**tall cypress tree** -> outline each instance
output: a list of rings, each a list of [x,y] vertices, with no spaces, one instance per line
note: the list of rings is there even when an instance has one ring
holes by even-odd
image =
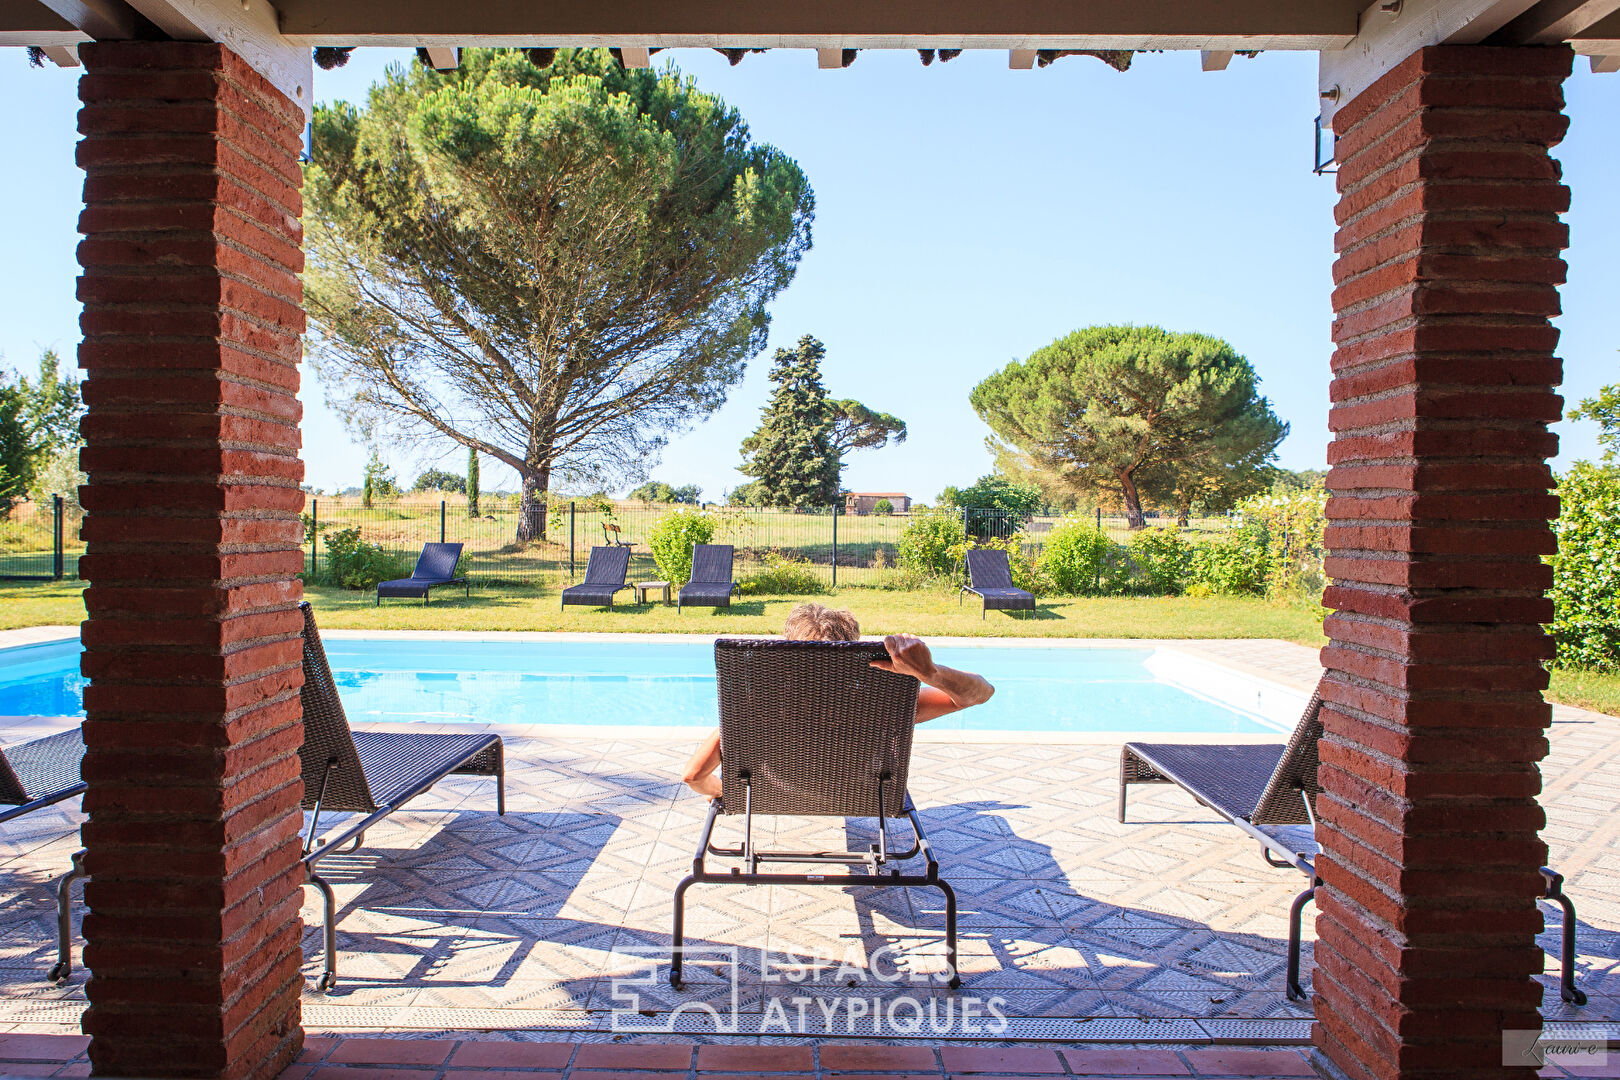
[[[479,502],[480,491],[479,486],[479,462],[478,451],[476,447],[469,447],[466,490],[467,494],[467,513],[469,517],[478,517],[480,513]]]
[[[826,507],[836,503],[839,487],[840,460],[832,441],[834,418],[820,375],[820,362],[826,353],[823,344],[810,335],[803,336],[793,350],[777,349],[769,376],[775,386],[759,427],[743,444],[743,472],[758,479],[765,505],[786,508]]]

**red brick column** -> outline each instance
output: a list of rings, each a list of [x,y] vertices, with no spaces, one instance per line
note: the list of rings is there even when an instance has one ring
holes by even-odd
[[[83,625],[86,710],[87,913],[84,923],[90,1006],[83,1022],[96,1075],[254,1077],[274,1075],[298,1052],[300,975],[300,619],[299,374],[301,311],[301,110],[219,45],[169,42],[83,45],[79,161],[87,173],[80,253],[86,448],[83,453],[88,620]]]
[[[1557,334],[1547,320],[1558,313],[1568,193],[1548,149],[1565,133],[1561,81],[1572,69],[1568,49],[1441,47],[1422,50],[1337,111],[1339,189],[1328,518],[1326,699],[1319,837],[1323,845],[1316,973],[1317,1046],[1351,1078],[1521,1076],[1502,1066],[1502,1029],[1539,1028],[1538,867],[1545,858],[1538,793],[1550,711],[1542,700],[1551,574],[1539,557],[1555,548],[1547,520],[1558,513],[1546,460],[1557,447],[1546,425],[1559,418]]]

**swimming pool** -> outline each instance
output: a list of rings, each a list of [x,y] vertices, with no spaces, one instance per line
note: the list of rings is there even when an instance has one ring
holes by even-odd
[[[521,724],[708,727],[716,722],[713,648],[707,641],[610,638],[600,640],[376,638],[325,635],[325,648],[350,719]],[[1287,730],[1288,722],[1254,698],[1252,709],[1233,703],[1251,698],[1215,689],[1208,672],[1178,662],[1172,654],[1157,649],[938,644],[933,651],[938,662],[979,672],[997,686],[996,696],[988,704],[934,721],[931,727],[971,731],[1260,733]],[[77,640],[0,649],[0,715],[68,716],[84,714]]]

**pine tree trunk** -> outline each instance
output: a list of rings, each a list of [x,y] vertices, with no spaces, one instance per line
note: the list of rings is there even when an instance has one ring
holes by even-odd
[[[546,540],[546,503],[551,469],[548,464],[531,472],[525,471],[522,478],[522,491],[516,538],[521,543]]]
[[[1141,505],[1140,495],[1131,472],[1123,472],[1119,475],[1125,507],[1128,529],[1133,531],[1145,528],[1145,519]]]

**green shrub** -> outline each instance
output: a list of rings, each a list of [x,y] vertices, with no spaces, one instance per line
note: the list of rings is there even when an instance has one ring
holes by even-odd
[[[1551,629],[1556,645],[1558,664],[1609,672],[1620,670],[1620,467],[1578,462],[1560,479],[1557,491],[1562,505],[1561,516],[1555,523],[1559,552],[1550,558],[1555,575],[1551,594],[1556,609]]]
[[[886,499],[880,499],[873,505],[873,514],[880,516],[888,516],[893,514],[894,510],[892,502]]]
[[[965,543],[966,535],[961,518],[958,514],[947,509],[917,511],[912,514],[901,534],[897,545],[899,567],[904,571],[927,577],[950,577],[955,575],[958,561],[952,550]]]
[[[1286,490],[1280,485],[1267,494],[1250,497],[1237,505],[1246,526],[1255,526],[1263,531],[1267,556],[1267,575],[1264,590],[1271,599],[1284,600],[1302,599],[1319,600],[1325,580],[1323,572],[1326,492],[1319,482],[1303,489]]]
[[[1131,591],[1156,595],[1178,595],[1185,589],[1192,558],[1192,545],[1173,528],[1151,528],[1136,532],[1129,538],[1128,553],[1132,568]]]
[[[322,574],[328,582],[345,588],[363,590],[372,588],[380,581],[409,576],[410,570],[401,560],[391,555],[378,545],[363,541],[358,526],[332,532],[326,538],[326,554],[322,567]]]
[[[1119,546],[1084,517],[1070,516],[1058,523],[1048,535],[1038,561],[1039,568],[1051,582],[1053,590],[1062,595],[1094,595],[1117,588],[1118,571],[1110,569],[1119,563],[1115,550]]]
[[[1260,525],[1248,524],[1240,528],[1214,535],[1192,547],[1189,569],[1189,586],[1199,587],[1187,589],[1191,595],[1257,595],[1265,592],[1270,569],[1270,561],[1265,530]]]
[[[770,551],[765,554],[763,566],[749,574],[739,584],[739,592],[744,595],[761,595],[765,594],[788,595],[819,594],[827,591],[827,583],[808,559],[777,551]]]
[[[693,510],[678,510],[662,517],[649,530],[647,542],[661,575],[675,586],[684,585],[691,577],[693,545],[710,543],[715,533],[715,522],[709,515]]]

